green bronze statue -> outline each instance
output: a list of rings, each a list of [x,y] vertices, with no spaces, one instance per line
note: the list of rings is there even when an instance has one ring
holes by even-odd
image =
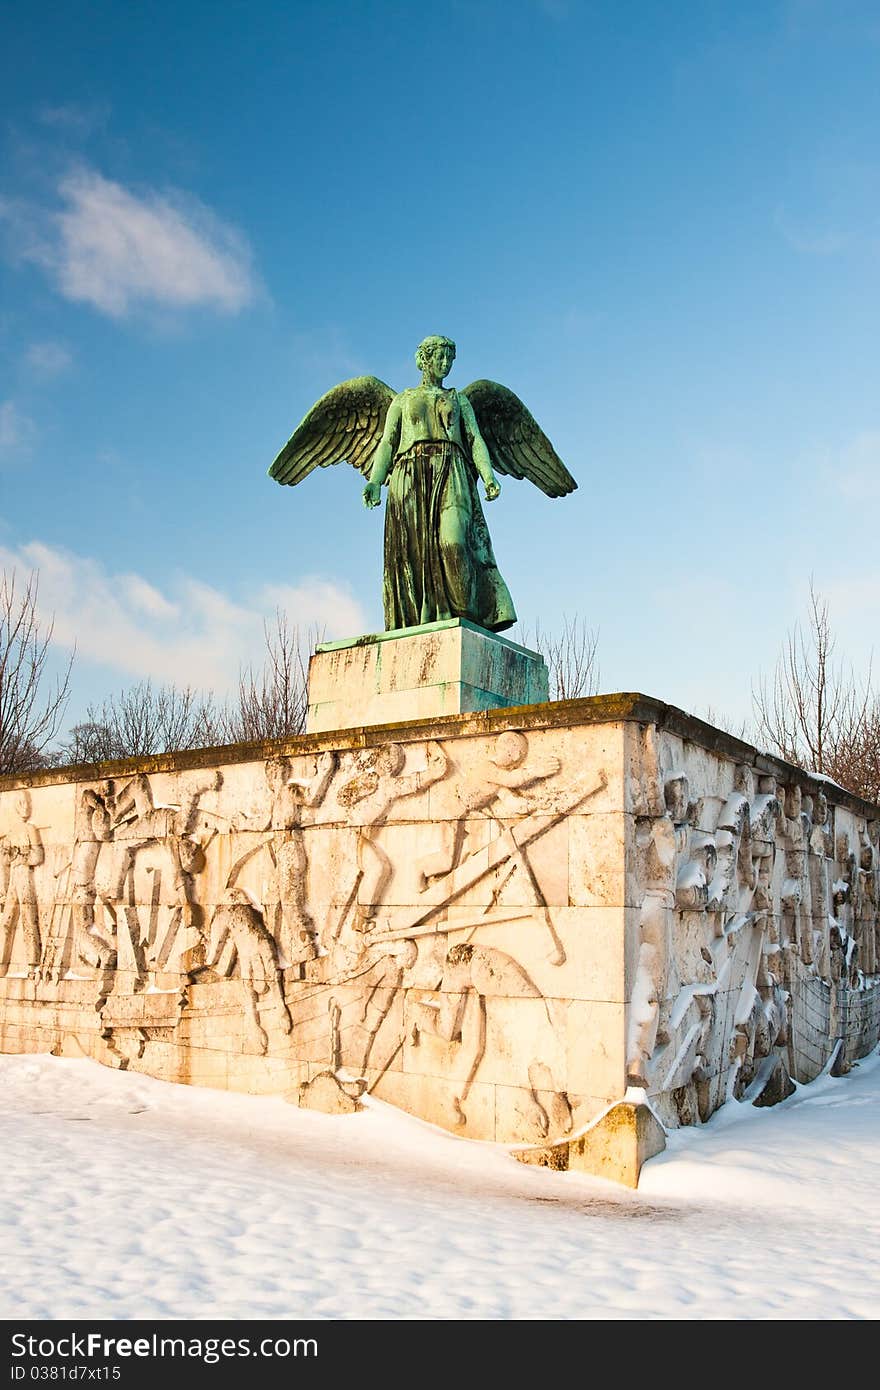
[[[477,488],[477,479],[482,479],[488,503],[501,493],[496,473],[528,479],[550,497],[565,496],[578,485],[524,404],[513,392],[495,382],[480,379],[462,391],[442,386],[455,358],[455,344],[448,338],[435,335],[425,338],[415,353],[423,384],[398,393],[371,375],[338,384],[315,404],[272,464],[268,474],[282,484],[297,485],[314,469],[347,460],[368,478],[362,497],[368,509],[380,505],[382,484],[389,484],[385,523],[383,600],[386,630],[406,628],[451,618],[466,618],[489,630],[502,631],[517,620],[512,600],[496,563]]]

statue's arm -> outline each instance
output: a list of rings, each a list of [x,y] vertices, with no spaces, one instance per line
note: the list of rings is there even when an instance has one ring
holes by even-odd
[[[400,435],[402,414],[399,396],[393,400],[388,409],[383,434],[372,463],[368,482],[363,492],[364,505],[369,508],[379,506],[381,499],[381,486],[386,481],[391,470],[395,451]]]
[[[489,452],[478,426],[472,405],[466,394],[459,392],[459,400],[463,430],[469,442],[473,461],[479,475],[484,483],[487,501],[495,500],[501,490],[493,469]]]
[[[28,825],[28,835],[30,846],[27,863],[29,867],[37,867],[43,865],[45,858],[45,853],[40,834],[36,827]]]
[[[318,762],[316,774],[310,786],[308,798],[308,803],[311,808],[321,806],[328,789],[337,765],[335,752],[329,751],[322,754]]]

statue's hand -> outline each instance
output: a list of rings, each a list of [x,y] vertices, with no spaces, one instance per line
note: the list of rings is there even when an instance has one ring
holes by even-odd
[[[485,490],[486,500],[490,502],[496,499],[499,495],[501,490],[500,485],[494,478],[491,482],[485,483]]]
[[[379,506],[381,502],[381,484],[368,481],[363,492],[363,504],[369,509]]]

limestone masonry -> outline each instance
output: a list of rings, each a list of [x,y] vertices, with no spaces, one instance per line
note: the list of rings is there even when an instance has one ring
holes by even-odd
[[[0,780],[0,1047],[79,1055],[171,1080],[264,1093],[332,1109],[356,1108],[363,1090],[463,1136],[518,1146],[527,1161],[577,1165],[634,1183],[641,1160],[662,1145],[662,1128],[703,1121],[731,1095],[769,1103],[831,1064],[842,1070],[875,1046],[880,1028],[877,942],[880,925],[880,811],[649,697],[619,695],[305,735],[281,744],[216,749]]]
[[[307,732],[315,732],[511,706],[545,702],[548,698],[548,669],[541,655],[462,619],[451,619],[411,629],[378,633],[344,642],[332,642],[319,645],[309,665]]]

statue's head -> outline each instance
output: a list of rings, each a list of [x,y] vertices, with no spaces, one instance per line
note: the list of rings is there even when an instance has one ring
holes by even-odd
[[[266,781],[271,791],[280,790],[285,784],[289,767],[287,759],[280,756],[267,759],[264,768]]]
[[[495,766],[507,770],[512,770],[520,766],[525,759],[528,749],[527,741],[524,735],[518,731],[508,730],[498,736],[490,760]]]
[[[754,793],[754,780],[752,772],[749,766],[745,764],[741,764],[736,768],[734,776],[734,787],[735,791],[745,796],[747,800],[752,800]]]
[[[688,813],[690,801],[690,790],[689,781],[686,775],[673,773],[664,780],[664,798],[667,811],[674,823],[683,825],[688,818]]]
[[[390,743],[380,747],[376,752],[374,765],[377,772],[382,776],[397,777],[403,769],[405,762],[405,754],[401,746],[395,743]]]
[[[441,350],[445,350],[447,358],[446,370],[443,375],[449,371],[456,354],[456,346],[453,340],[442,335],[428,335],[419,345],[416,351],[415,360],[419,370],[424,372],[429,366],[435,363],[436,356]]]

